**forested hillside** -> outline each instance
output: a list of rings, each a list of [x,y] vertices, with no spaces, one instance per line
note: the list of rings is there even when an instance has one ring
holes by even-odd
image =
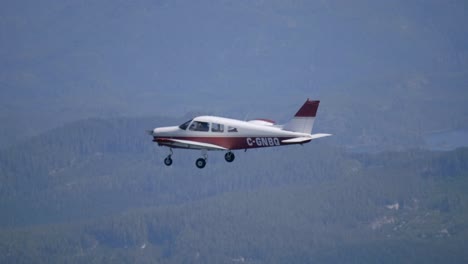
[[[181,121],[154,117],[150,118],[89,119],[61,127],[3,151],[0,155],[1,186],[0,193],[0,263],[7,263],[301,263],[442,263],[465,263],[468,259],[465,249],[465,242],[468,235],[468,149],[464,148],[449,152],[435,152],[416,150],[372,154],[350,153],[328,144],[327,140],[315,141],[305,145],[255,151],[239,152],[234,163],[225,163],[220,152],[210,152],[208,166],[202,170],[195,169],[194,161],[200,152],[175,151],[173,167],[164,167],[162,160],[168,150],[154,146],[144,129]]]

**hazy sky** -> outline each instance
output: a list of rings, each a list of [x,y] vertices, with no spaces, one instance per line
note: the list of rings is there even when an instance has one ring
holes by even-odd
[[[349,108],[371,112],[405,106],[411,118],[418,118],[434,100],[451,105],[453,112],[467,111],[460,96],[466,96],[468,45],[466,6],[465,1],[392,1],[386,2],[364,1],[222,1],[46,1],[16,1],[2,2],[0,10],[0,94],[1,106],[0,119],[5,125],[1,132],[3,138],[18,139],[61,124],[88,117],[159,115],[180,116],[192,111],[212,113],[240,118],[253,115],[283,120],[292,114],[307,97],[324,101],[321,108],[326,126],[333,126],[335,116],[349,115]]]

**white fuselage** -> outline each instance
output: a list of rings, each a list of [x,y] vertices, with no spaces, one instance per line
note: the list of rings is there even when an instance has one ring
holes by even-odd
[[[283,130],[280,126],[276,126],[268,122],[256,120],[254,121],[243,121],[227,118],[212,116],[199,116],[188,122],[185,127],[178,126],[164,127],[154,129],[153,132],[154,141],[162,145],[183,148],[200,149],[203,147],[191,146],[184,146],[187,144],[172,141],[171,139],[182,141],[186,140],[215,145],[229,150],[279,146],[294,144],[283,141],[295,138],[304,138],[311,137],[311,134]],[[196,126],[201,124],[201,128]],[[306,142],[302,140],[301,144]]]

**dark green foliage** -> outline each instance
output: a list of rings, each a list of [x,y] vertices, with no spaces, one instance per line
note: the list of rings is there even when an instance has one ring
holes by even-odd
[[[209,163],[204,170],[197,170],[192,162],[200,153],[175,150],[173,167],[165,167],[161,162],[167,150],[156,147],[144,130],[155,126],[179,121],[156,118],[128,119],[123,118],[107,120],[95,119],[78,122],[50,132],[1,153],[1,198],[0,263],[231,263],[235,262],[262,263],[438,263],[442,262],[465,263],[468,257],[463,246],[468,233],[468,196],[465,191],[468,186],[468,149],[460,149],[450,152],[433,152],[420,150],[371,154],[350,154],[319,141],[307,145],[254,151],[240,152],[234,164],[226,163],[221,152],[209,152]]]

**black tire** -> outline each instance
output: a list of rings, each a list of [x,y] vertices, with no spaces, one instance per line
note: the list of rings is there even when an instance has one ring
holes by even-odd
[[[234,161],[235,157],[234,153],[230,152],[227,152],[225,155],[225,159],[227,162],[231,162]]]
[[[170,157],[166,157],[164,160],[164,164],[167,166],[171,166],[172,164],[172,159]]]
[[[200,158],[196,160],[196,166],[201,169],[205,167],[206,163],[205,159],[201,158]]]

